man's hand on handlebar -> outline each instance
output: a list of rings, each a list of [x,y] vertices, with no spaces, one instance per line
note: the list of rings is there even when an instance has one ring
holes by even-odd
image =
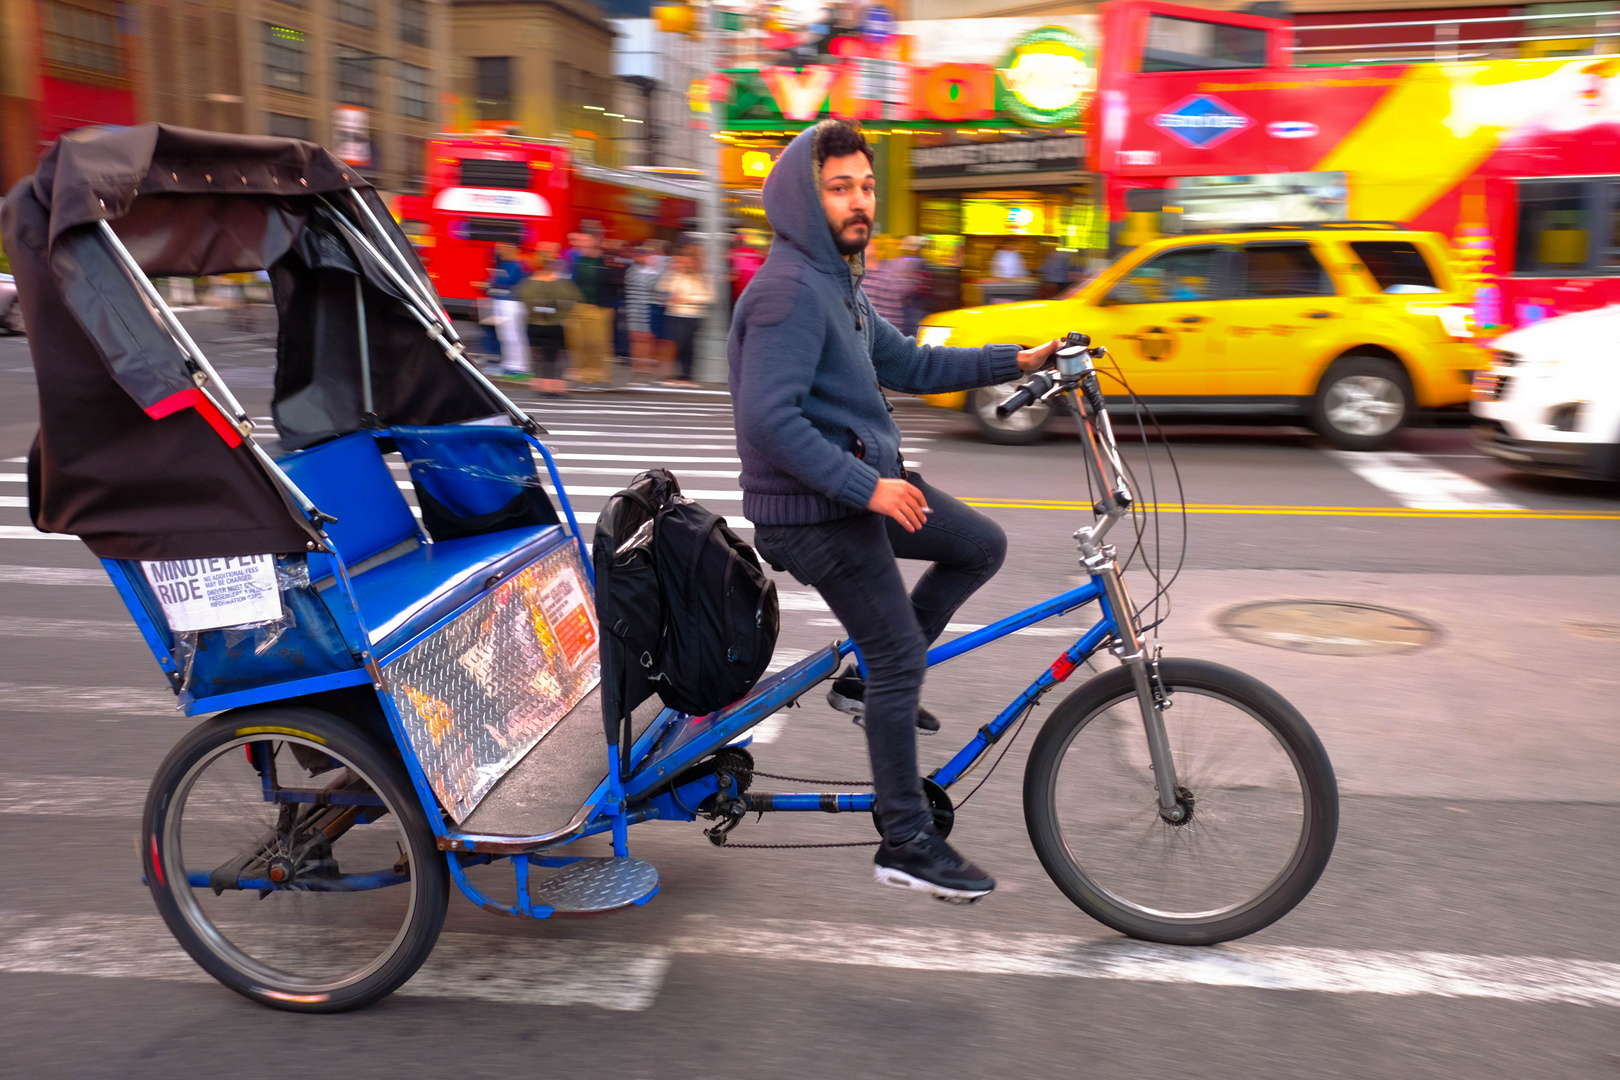
[[[1058,340],[1054,340],[1032,349],[1021,350],[1017,358],[1020,369],[1027,372],[1038,370],[1048,364],[1052,356],[1063,343]]]
[[[926,504],[926,499],[921,490],[903,479],[878,479],[876,488],[867,505],[868,510],[894,519],[909,532],[915,532],[926,524],[926,516],[930,511]]]

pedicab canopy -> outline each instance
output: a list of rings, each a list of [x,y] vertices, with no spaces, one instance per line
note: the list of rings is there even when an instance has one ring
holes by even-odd
[[[359,198],[410,266],[425,280],[412,248],[370,186],[352,169],[311,142],[147,125],[81,129],[62,137],[4,199],[0,222],[29,330],[40,404],[40,429],[28,461],[31,516],[41,530],[79,535],[102,558],[164,560],[303,551],[309,538],[302,516],[254,455],[238,426],[209,400],[210,391],[100,229],[105,220],[148,278],[268,271],[279,318],[272,411],[282,451],[304,448],[362,428],[448,424],[488,417],[500,408],[410,314],[405,289],[328,214],[332,208],[360,224]],[[365,411],[368,378],[373,410]]]

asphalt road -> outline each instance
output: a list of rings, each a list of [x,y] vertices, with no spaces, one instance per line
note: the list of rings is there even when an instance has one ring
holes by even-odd
[[[1482,1078],[1620,1077],[1620,706],[1620,491],[1519,477],[1474,453],[1460,429],[1414,431],[1396,454],[1343,458],[1298,429],[1176,428],[1170,438],[1185,490],[1187,552],[1162,638],[1167,653],[1227,662],[1274,685],[1310,718],[1334,759],[1344,801],[1338,850],[1315,892],[1289,917],[1245,942],[1213,950],[1139,950],[1082,915],[1046,879],[1024,835],[1019,783],[1028,732],[959,818],[954,840],[1001,883],[989,901],[960,909],[875,886],[866,849],[779,852],[716,851],[691,825],[639,825],[631,851],[659,866],[664,889],[647,907],[598,920],[519,923],[487,914],[454,896],[444,938],[429,965],[402,993],[355,1015],[301,1018],[253,1006],[203,977],[167,936],[140,881],[133,843],[144,789],[164,752],[193,722],[172,714],[163,680],[90,554],[76,541],[32,536],[18,476],[36,424],[27,343],[0,338],[0,735],[0,828],[7,870],[0,891],[0,1077],[147,1077],[293,1069],[348,1076],[850,1076],[927,1075]],[[1005,570],[956,617],[984,623],[1073,585],[1073,532],[1086,497],[1074,439],[1011,449],[980,444],[965,417],[900,403],[907,453],[932,483],[986,507],[1012,538]],[[727,397],[638,390],[533,404],[587,514],[635,471],[673,456],[688,488],[740,519]],[[1327,656],[1237,640],[1217,622],[1234,605],[1286,598],[1384,605],[1428,621],[1439,633],[1424,650],[1393,655]],[[923,693],[945,730],[922,745],[925,767],[944,759],[1068,643],[1055,635],[1018,635],[934,671]],[[864,742],[845,716],[812,702],[760,728],[759,766],[792,775],[863,775]],[[205,344],[252,413],[267,414],[272,342],[197,318]],[[864,818],[809,816],[742,825],[739,841],[866,840]],[[783,657],[817,647],[839,633],[802,587],[784,578]],[[1165,514],[1166,568],[1175,563],[1182,519]],[[1153,473],[1161,505],[1176,502],[1162,457]]]

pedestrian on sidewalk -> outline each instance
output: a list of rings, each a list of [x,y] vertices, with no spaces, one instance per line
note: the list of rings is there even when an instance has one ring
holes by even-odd
[[[526,310],[528,343],[538,356],[538,377],[530,385],[544,396],[562,396],[567,390],[561,355],[565,342],[565,324],[570,313],[581,300],[581,294],[572,281],[559,275],[557,260],[546,251],[536,253],[534,270],[519,288],[519,297]]]
[[[903,327],[906,319],[905,305],[908,298],[917,290],[917,277],[920,261],[913,255],[907,257],[902,240],[900,251],[879,263],[862,282],[862,288],[878,313],[899,329]]]
[[[694,389],[697,384],[692,381],[694,364],[695,339],[702,322],[714,298],[710,284],[703,274],[695,248],[689,245],[681,250],[673,259],[671,272],[666,277],[663,290],[667,307],[666,320],[671,338],[675,341],[677,374],[671,385]]]
[[[594,386],[611,384],[612,314],[612,287],[599,236],[596,232],[583,232],[577,236],[579,246],[573,261],[572,280],[583,297],[574,310],[568,342],[577,381]]]
[[[612,314],[612,328],[611,339],[613,361],[615,365],[628,363],[629,353],[628,330],[625,311],[628,271],[632,263],[625,250],[624,242],[617,238],[609,238],[603,242],[603,255],[607,270],[607,284],[604,299]]]
[[[636,370],[653,371],[657,368],[659,356],[653,321],[653,308],[658,298],[659,288],[663,275],[662,263],[655,241],[645,241],[635,252],[633,265],[626,272],[626,318],[630,344],[632,363]]]
[[[497,260],[490,291],[493,300],[497,331],[501,347],[501,376],[527,379],[531,376],[525,317],[522,303],[517,297],[517,291],[526,275],[519,251],[514,245],[502,244],[496,246]]]

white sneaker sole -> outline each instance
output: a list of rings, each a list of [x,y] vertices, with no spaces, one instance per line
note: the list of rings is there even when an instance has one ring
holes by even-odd
[[[840,694],[835,690],[829,690],[827,696],[828,704],[837,711],[850,715],[858,723],[864,723],[864,701],[860,699],[848,698]],[[929,729],[918,726],[917,730],[919,735],[925,737],[937,734],[937,729]]]
[[[864,718],[864,701],[860,699],[848,698],[834,690],[829,689],[827,696],[827,700],[830,706],[836,710],[858,718]]]
[[[988,895],[994,889],[976,890],[964,890],[952,889],[925,881],[898,869],[875,865],[874,874],[876,881],[883,885],[922,892],[944,901],[957,904],[971,904]]]

